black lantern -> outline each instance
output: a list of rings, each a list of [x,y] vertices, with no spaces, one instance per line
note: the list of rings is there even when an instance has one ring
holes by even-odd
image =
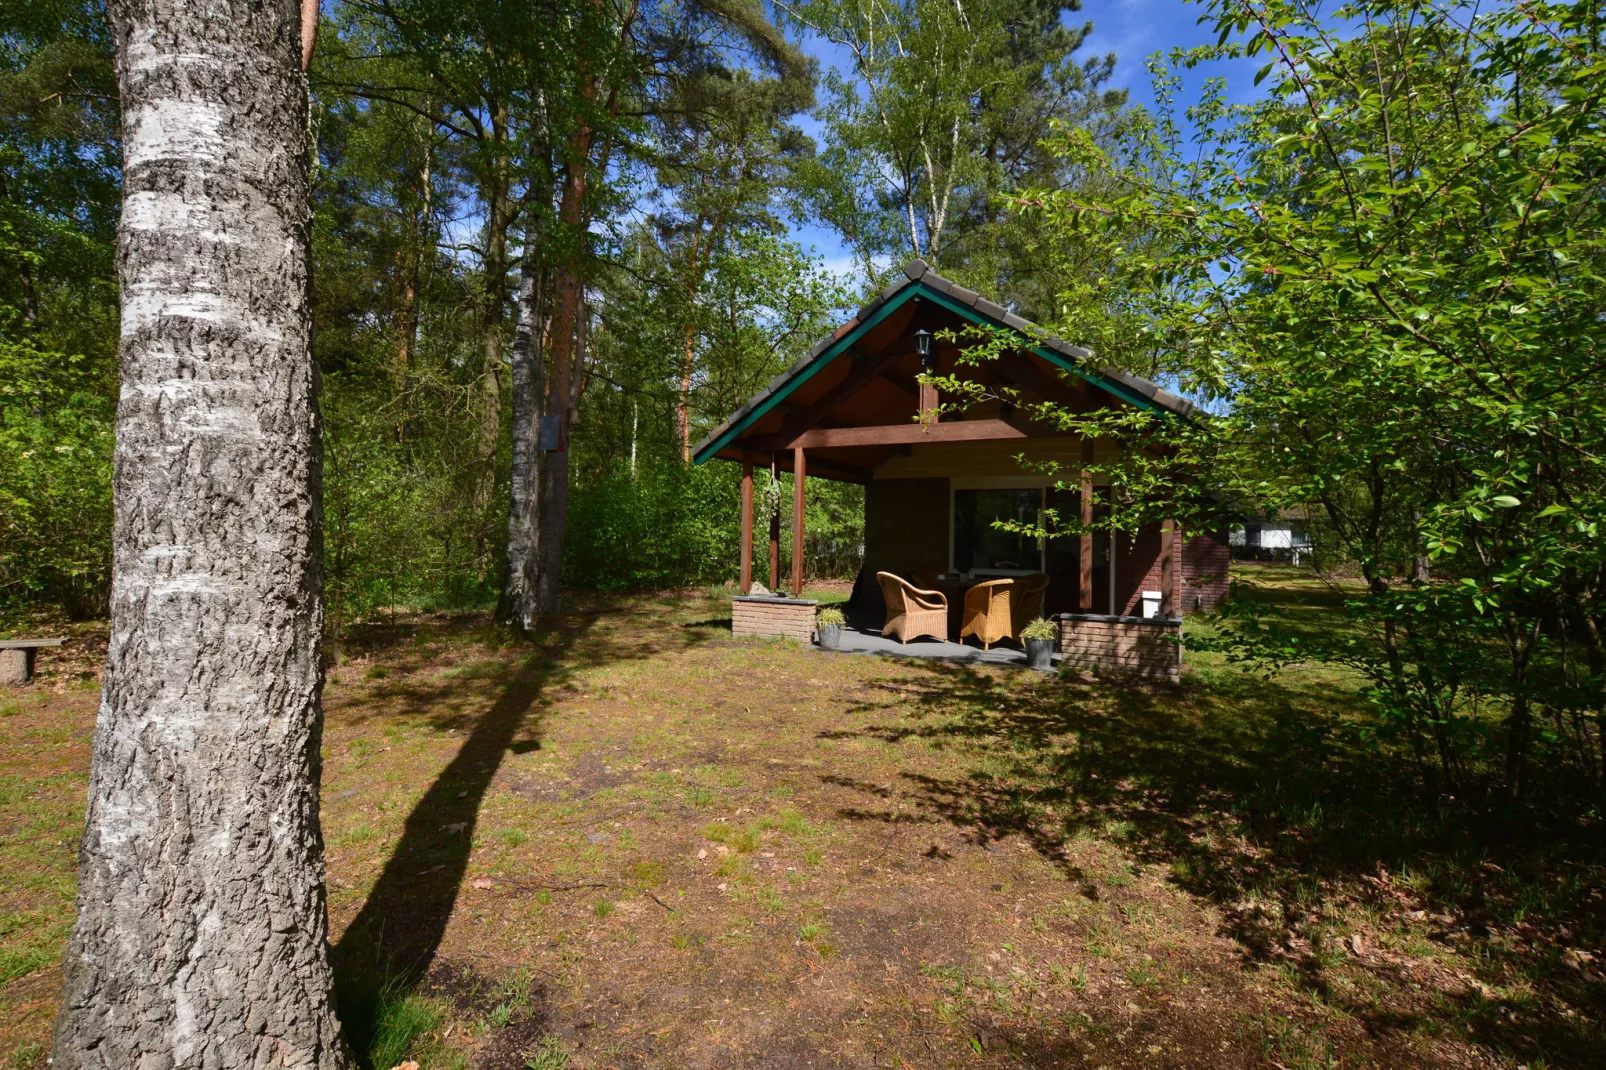
[[[914,336],[917,352],[920,358],[922,370],[929,373],[935,370],[936,363],[932,350],[932,333],[922,328],[916,331]]]

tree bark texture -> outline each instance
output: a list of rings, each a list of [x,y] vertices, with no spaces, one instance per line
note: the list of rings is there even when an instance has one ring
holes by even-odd
[[[541,489],[544,456],[540,447],[540,431],[543,418],[544,377],[538,336],[537,279],[528,254],[518,299],[516,328],[511,355],[512,452],[509,518],[507,536],[507,573],[502,593],[501,620],[528,633],[533,628],[539,615],[538,594]]]
[[[122,305],[111,635],[93,751],[88,813],[80,849],[78,917],[68,948],[54,1056],[58,1068],[347,1067],[332,1003],[318,790],[321,723],[321,502],[316,374],[310,351],[307,95],[297,0],[115,0],[110,5],[122,104],[124,195],[118,253]]]
[[[558,272],[557,299],[554,315],[552,350],[552,368],[547,410],[557,418],[558,449],[544,451],[539,480],[540,543],[537,552],[536,606],[538,613],[555,613],[559,609],[563,545],[565,540],[569,485],[568,450],[571,362],[575,356],[583,282],[576,267],[566,267]]]
[[[541,475],[541,527],[536,605],[541,613],[555,613],[559,607],[563,546],[565,541],[569,480],[567,445],[578,359],[582,354],[577,343],[580,332],[584,293],[580,251],[585,221],[585,206],[593,133],[590,127],[582,124],[571,136],[559,209],[559,222],[573,246],[568,259],[556,271],[556,296],[552,327],[551,372],[547,411],[558,419],[558,448],[547,453]],[[587,73],[581,80],[581,94],[588,100],[595,98],[595,79]]]

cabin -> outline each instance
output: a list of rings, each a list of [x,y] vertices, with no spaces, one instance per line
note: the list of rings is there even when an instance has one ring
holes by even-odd
[[[1289,509],[1269,517],[1249,517],[1229,529],[1228,540],[1233,559],[1255,561],[1283,561],[1299,566],[1312,549],[1305,509]]]
[[[708,434],[693,454],[696,464],[723,458],[743,465],[741,599],[751,599],[754,577],[753,472],[761,468],[795,473],[792,546],[804,545],[804,509],[809,479],[845,480],[865,486],[864,561],[850,606],[851,619],[873,621],[885,609],[876,573],[889,572],[946,593],[956,611],[967,586],[1000,577],[1047,577],[1043,614],[1113,634],[1171,628],[1171,646],[1182,614],[1214,609],[1226,593],[1228,551],[1226,530],[1180,533],[1168,522],[1111,538],[1100,534],[1039,540],[998,530],[999,519],[1035,520],[1044,508],[1096,520],[1106,486],[1082,466],[1106,457],[1113,443],[1064,434],[1022,419],[1007,401],[990,401],[958,414],[931,415],[941,403],[934,386],[920,384],[917,375],[952,373],[963,342],[942,339],[940,334],[979,324],[1012,331],[1023,344],[997,359],[961,369],[966,379],[1009,388],[1023,401],[1047,400],[1082,410],[1128,405],[1170,420],[1196,417],[1192,404],[1144,379],[1095,366],[1089,351],[1050,337],[1017,315],[913,260],[900,278]],[[779,527],[768,531],[768,604],[737,607],[732,620],[760,612],[769,622],[792,620],[772,633],[807,638],[813,603],[780,597]],[[793,554],[787,587],[794,596],[803,589],[801,554]]]

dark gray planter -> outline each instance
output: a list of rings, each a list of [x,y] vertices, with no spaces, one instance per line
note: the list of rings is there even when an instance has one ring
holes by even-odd
[[[840,648],[841,625],[818,625],[817,632],[818,645],[823,649],[835,650]]]
[[[1054,639],[1025,639],[1028,666],[1035,669],[1052,669],[1052,657],[1056,643]]]

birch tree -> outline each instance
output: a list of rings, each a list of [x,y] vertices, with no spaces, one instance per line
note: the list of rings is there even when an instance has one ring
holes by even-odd
[[[1043,186],[1042,164],[1053,164],[1037,147],[1052,119],[1078,125],[1124,105],[1124,95],[1100,89],[1113,72],[1113,55],[1076,63],[1075,56],[1093,27],[1064,25],[1062,15],[1081,9],[1079,0],[1019,0],[982,4],[964,0],[910,0],[865,4],[850,0],[776,0],[786,22],[793,30],[824,39],[844,52],[849,61],[825,76],[826,100],[820,110],[825,145],[815,161],[799,169],[803,192],[801,208],[839,231],[867,277],[876,278],[890,265],[916,255],[948,271],[983,255],[974,238],[983,233],[994,246],[1002,240],[995,232],[1006,216],[1000,192],[1025,182]]]
[[[111,635],[93,752],[88,812],[80,852],[78,919],[68,948],[54,1059],[56,1068],[181,1066],[342,1067],[346,1061],[332,1004],[318,806],[322,605],[319,429],[308,298],[308,106],[300,12],[293,0],[116,0],[110,5],[122,105],[124,188],[118,254],[122,302]]]

